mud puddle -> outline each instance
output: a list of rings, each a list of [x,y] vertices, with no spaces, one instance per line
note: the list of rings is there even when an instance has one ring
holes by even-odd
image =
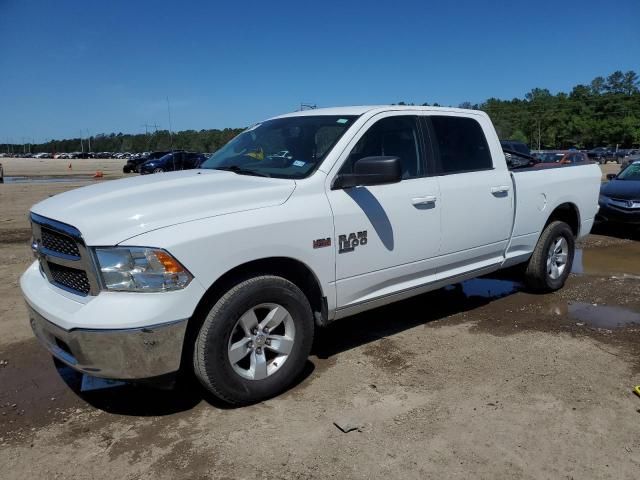
[[[0,244],[24,243],[28,244],[31,238],[31,228],[18,228],[16,229],[0,229]]]
[[[34,338],[0,348],[0,440],[0,444],[20,442],[38,429],[47,425],[65,423],[70,419],[85,412],[100,412],[107,416],[92,417],[92,425],[112,419],[112,415],[142,417],[158,417],[190,411],[207,398],[198,384],[187,381],[180,383],[174,390],[166,390],[150,386],[127,384],[116,387],[82,392],[82,374],[55,361]],[[213,406],[225,408],[210,401]]]
[[[633,242],[609,246],[608,248],[596,248],[576,249],[576,252],[571,273],[586,275],[619,275],[625,277],[640,278],[640,242]]]
[[[640,313],[620,306],[600,305],[581,302],[570,302],[565,305],[553,307],[553,314],[565,316],[570,320],[576,323],[577,326],[587,326],[593,328],[610,330],[631,327],[640,327]]]
[[[6,441],[13,440],[26,434],[32,429],[63,419],[65,410],[81,408],[86,405],[69,387],[66,380],[72,381],[69,372],[62,372],[66,379],[58,373],[50,355],[34,339],[13,344],[0,348],[0,360],[4,361],[0,369],[0,437]]]
[[[66,175],[62,176],[4,176],[4,184],[35,184],[58,183],[75,183],[80,182],[95,181],[92,175]]]
[[[461,288],[462,292],[465,297],[480,297],[491,300],[498,299],[512,294],[517,292],[523,288],[521,284],[515,281],[503,279],[484,277],[465,281],[460,284],[444,288],[449,289]]]

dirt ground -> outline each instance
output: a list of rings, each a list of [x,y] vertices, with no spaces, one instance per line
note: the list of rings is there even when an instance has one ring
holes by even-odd
[[[79,375],[55,364],[31,336],[17,278],[31,261],[27,215],[30,205],[44,197],[89,182],[85,180],[70,183],[0,184],[0,275],[7,280],[0,285],[0,477],[8,479],[47,478],[99,479],[248,478],[302,479],[313,478],[588,478],[637,479],[640,471],[640,398],[632,393],[633,385],[640,385],[640,236],[637,232],[600,230],[581,244],[572,276],[563,290],[549,295],[531,295],[506,275],[473,280],[340,321],[319,332],[303,379],[286,394],[251,407],[229,409],[208,398],[197,388],[163,391],[131,386],[81,393]],[[5,175],[52,175],[46,163],[37,170],[7,172],[5,158]],[[344,434],[334,423],[355,428]]]

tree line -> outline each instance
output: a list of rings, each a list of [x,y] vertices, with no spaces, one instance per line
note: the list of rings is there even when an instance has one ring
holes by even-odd
[[[561,92],[553,95],[547,88],[534,88],[522,98],[507,100],[492,98],[478,104],[463,102],[458,107],[485,111],[491,118],[501,139],[511,139],[525,142],[535,149],[590,148],[601,146],[627,148],[640,146],[640,83],[638,75],[633,71],[617,71],[605,77],[598,76],[589,83],[576,85],[569,93]],[[160,150],[181,149],[202,152],[214,152],[240,132],[241,128],[224,128],[226,129],[189,130],[172,133],[166,130],[145,134],[100,134],[82,140],[84,150],[95,152],[136,152]],[[31,146],[31,152],[70,152],[79,151],[81,147],[81,138],[54,140],[45,143]],[[21,151],[21,146],[14,145],[13,151]]]
[[[534,88],[522,98],[507,100],[492,98],[478,104],[463,102],[458,107],[485,111],[489,115],[493,122],[500,139],[510,139],[525,142],[533,149],[544,149],[589,148],[600,146],[627,148],[640,146],[640,84],[638,75],[633,71],[617,71],[606,77],[598,76],[588,84],[577,84],[569,93],[561,92],[554,95],[547,88]]]
[[[29,149],[34,153],[41,152],[56,153],[77,152],[83,150],[87,152],[129,152],[134,153],[148,151],[166,151],[180,149],[201,152],[214,152],[242,131],[242,128],[226,128],[221,130],[217,129],[189,130],[177,132],[171,132],[167,130],[160,130],[145,134],[125,134],[121,133],[99,134],[90,137],[55,140],[40,144],[32,144]],[[22,152],[25,147],[13,145],[13,151]]]

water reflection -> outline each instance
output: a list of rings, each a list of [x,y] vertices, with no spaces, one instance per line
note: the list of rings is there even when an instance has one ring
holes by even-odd
[[[620,306],[599,305],[582,302],[570,302],[570,303],[553,307],[553,312],[557,315],[566,316],[574,322],[595,328],[608,329],[614,329],[632,326],[640,326],[640,313]]]

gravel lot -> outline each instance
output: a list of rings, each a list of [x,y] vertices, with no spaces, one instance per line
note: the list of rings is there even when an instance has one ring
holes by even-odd
[[[18,277],[31,261],[27,213],[30,206],[41,198],[94,181],[78,176],[67,183],[0,184],[0,275],[7,280],[0,285],[0,462],[3,478],[128,478],[341,478],[586,478],[637,479],[640,468],[640,398],[632,393],[633,385],[640,385],[640,236],[637,232],[600,230],[583,242],[574,270],[565,289],[550,295],[531,295],[506,275],[470,281],[340,321],[319,332],[303,379],[285,395],[251,407],[232,409],[219,405],[193,386],[167,392],[128,386],[80,394],[78,375],[56,365],[32,337],[18,286]],[[7,176],[34,175],[68,175],[68,161],[1,159]],[[73,160],[73,174],[87,175],[101,168],[109,179],[121,176],[122,161]],[[617,171],[617,165],[609,164],[602,169],[607,173]],[[355,429],[344,434],[335,423]]]

